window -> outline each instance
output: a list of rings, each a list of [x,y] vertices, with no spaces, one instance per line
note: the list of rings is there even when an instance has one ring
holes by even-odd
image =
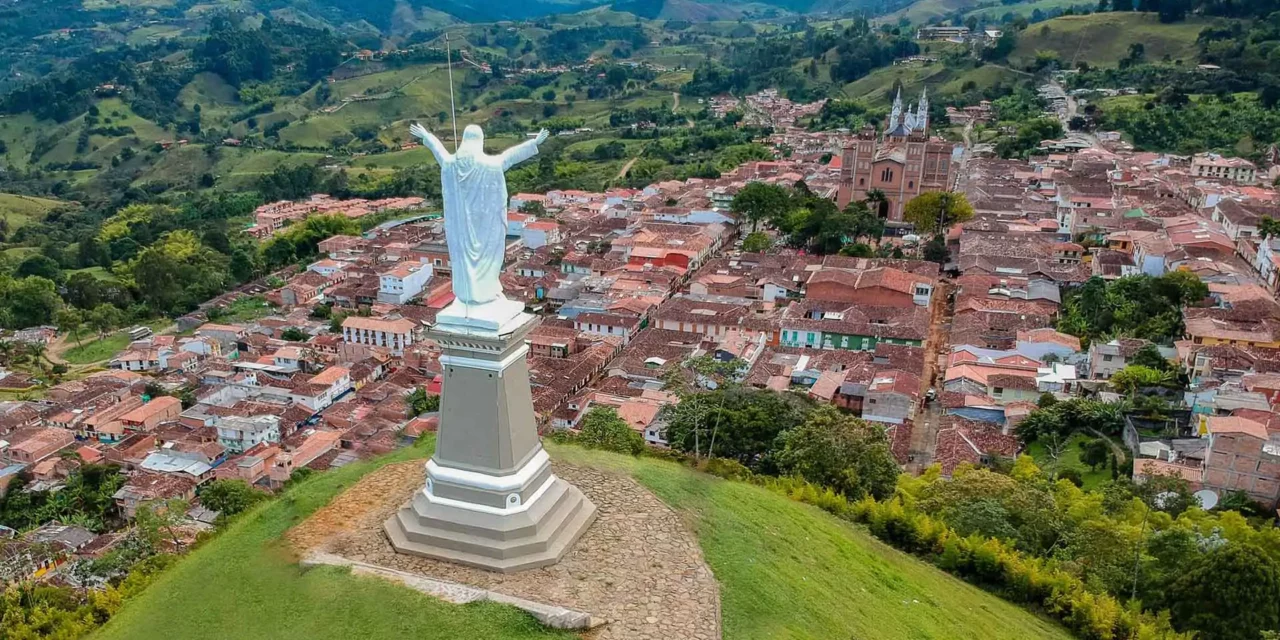
[[[860,186],[865,185],[865,178],[859,178],[859,184]]]
[[[1003,392],[1003,388],[1001,387],[994,387],[993,392],[994,395],[1001,395]]]
[[[887,182],[892,181],[893,177],[893,172],[891,168],[884,168],[881,173],[881,182]]]
[[[1103,361],[1106,362],[1110,362],[1113,360],[1113,356],[1109,354],[1107,354],[1103,356]]]
[[[815,335],[812,331],[807,334],[806,342],[809,343],[813,343],[815,339]]]
[[[914,188],[914,181],[909,181],[908,184],[908,188]]]
[[[873,405],[877,403],[876,399],[872,399],[868,400],[868,403]]]
[[[915,291],[915,295],[920,296],[926,296],[930,295],[930,289],[927,287],[916,287]]]

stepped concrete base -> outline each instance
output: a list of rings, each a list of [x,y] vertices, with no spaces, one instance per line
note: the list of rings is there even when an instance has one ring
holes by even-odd
[[[498,572],[507,573],[548,566],[558,562],[596,519],[597,509],[577,488],[551,474],[546,491],[525,510],[509,514],[473,510],[461,505],[436,502],[426,488],[416,492],[414,498],[385,522],[384,528],[392,547],[401,553],[448,561]]]
[[[538,436],[528,372],[526,335],[538,324],[538,318],[522,312],[519,302],[502,300],[471,308],[456,302],[443,312],[427,335],[441,347],[442,387],[439,430],[435,455],[426,465],[426,485],[402,508],[384,522],[384,531],[397,552],[453,562],[504,573],[549,566],[560,560],[596,518],[596,506],[578,489],[553,474],[549,457]]]

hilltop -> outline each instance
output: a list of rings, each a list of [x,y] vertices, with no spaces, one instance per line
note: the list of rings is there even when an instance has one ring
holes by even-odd
[[[874,637],[880,640],[939,637],[961,640],[1065,639],[1071,637],[1057,626],[872,539],[868,534],[827,514],[755,486],[705,476],[675,464],[552,445],[552,456],[567,462],[630,475],[687,518],[721,587],[725,637],[733,640],[790,637]],[[315,477],[246,516],[208,544],[186,557],[120,612],[96,637],[102,640],[167,636],[187,639],[241,637],[308,638],[384,637],[408,631],[425,638],[480,637],[499,639],[570,637],[537,628],[529,618],[514,610],[492,605],[453,607],[399,587],[329,569],[299,572],[277,541],[288,528],[301,521],[363,475],[389,463],[427,456],[428,449],[406,449],[372,463],[361,463]]]
[[[1171,61],[1195,62],[1198,53],[1197,38],[1201,30],[1216,22],[1210,19],[1190,17],[1184,21],[1170,24],[1161,23],[1155,13],[1110,12],[1085,15],[1063,16],[1032,25],[1020,34],[1017,46],[1009,57],[1011,64],[1021,66],[1033,61],[1038,52],[1054,52],[1064,68],[1073,68],[1077,62],[1086,62],[1094,66],[1113,66],[1128,55],[1130,46],[1136,43],[1143,44],[1146,59],[1156,61],[1167,58]]]

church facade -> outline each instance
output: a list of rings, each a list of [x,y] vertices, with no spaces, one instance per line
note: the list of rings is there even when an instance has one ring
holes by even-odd
[[[837,204],[842,208],[852,201],[865,199],[874,189],[884,194],[884,201],[879,204],[871,203],[881,217],[896,221],[902,220],[904,205],[920,193],[949,190],[953,183],[952,144],[929,136],[929,105],[927,96],[923,91],[914,112],[904,110],[900,90],[893,104],[888,125],[881,136],[870,125],[859,132],[854,143],[842,151]]]

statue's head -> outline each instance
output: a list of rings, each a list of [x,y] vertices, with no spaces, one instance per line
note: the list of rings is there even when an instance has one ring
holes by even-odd
[[[473,124],[465,126],[459,151],[465,150],[477,154],[483,153],[484,134],[480,126]]]

